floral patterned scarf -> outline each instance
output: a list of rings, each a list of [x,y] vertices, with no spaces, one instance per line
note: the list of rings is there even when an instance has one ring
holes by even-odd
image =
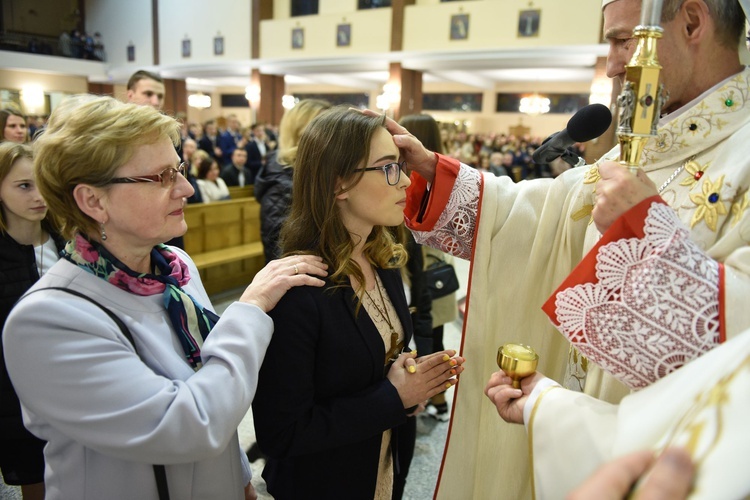
[[[96,276],[125,291],[142,296],[162,294],[165,307],[182,346],[187,361],[194,370],[198,370],[202,365],[200,349],[205,339],[219,318],[215,313],[202,307],[196,300],[181,288],[190,281],[188,266],[165,245],[161,244],[154,247],[151,253],[151,262],[158,273],[154,274],[136,273],[130,269],[99,244],[88,240],[82,234],[77,234],[75,238],[68,241],[61,255],[67,260]]]

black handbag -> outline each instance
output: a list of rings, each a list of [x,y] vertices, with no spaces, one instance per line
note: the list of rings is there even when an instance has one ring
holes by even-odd
[[[426,257],[436,260],[424,269],[424,273],[425,283],[433,300],[446,296],[455,292],[459,289],[459,282],[454,267],[450,264],[429,253]]]

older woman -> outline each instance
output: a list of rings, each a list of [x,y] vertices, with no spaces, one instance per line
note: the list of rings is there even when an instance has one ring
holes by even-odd
[[[31,146],[8,141],[0,144],[0,330],[4,324],[15,302],[42,276],[57,262],[64,243],[56,231],[45,202],[38,190],[33,173]],[[44,467],[43,448],[45,443],[28,432],[23,425],[20,403],[8,376],[3,356],[0,348],[0,469],[6,484],[20,485],[24,500],[44,499]]]
[[[402,224],[406,188],[410,183],[393,140],[383,125],[384,117],[373,118],[340,106],[322,113],[309,124],[302,136],[297,153],[291,212],[280,234],[284,252],[321,255],[332,271],[325,288],[299,287],[287,294],[272,313],[276,329],[260,374],[257,397],[252,406],[259,447],[269,458],[263,473],[270,493],[278,500],[305,498],[392,499],[394,455],[400,437],[395,430],[419,404],[454,384],[464,359],[452,357],[456,351],[442,351],[414,362],[414,353],[401,354],[412,334],[411,320],[399,270],[408,255],[387,227]]]
[[[151,108],[121,103],[109,97],[75,96],[61,103],[51,116],[47,129],[36,141],[35,166],[39,187],[52,213],[60,219],[62,232],[69,240],[58,263],[50,269],[12,311],[3,334],[8,371],[25,411],[25,424],[32,433],[45,441],[47,499],[90,498],[163,498],[163,485],[175,499],[253,498],[249,466],[239,446],[236,429],[254,397],[258,371],[274,327],[267,313],[290,287],[299,285],[322,286],[325,266],[318,257],[298,256],[273,262],[258,273],[237,302],[229,306],[221,319],[215,315],[192,260],[181,250],[160,244],[187,231],[182,210],[193,189],[185,178],[173,145],[179,140],[179,123]]]
[[[19,143],[25,143],[29,140],[26,117],[18,111],[9,108],[7,109],[0,110],[0,130],[2,130],[2,137],[0,137],[0,142],[9,141]]]

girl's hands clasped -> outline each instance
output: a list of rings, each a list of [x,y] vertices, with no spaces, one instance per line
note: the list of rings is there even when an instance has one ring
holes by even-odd
[[[387,375],[388,380],[392,383],[398,392],[405,408],[410,408],[444,391],[457,383],[457,377],[463,370],[464,357],[456,356],[455,350],[446,350],[421,357],[407,364],[407,360],[414,360],[414,353],[407,353],[401,354],[391,367]]]
[[[270,262],[256,274],[250,285],[246,289],[238,301],[259,306],[266,313],[270,311],[290,288],[304,285],[321,287],[326,282],[314,276],[327,277],[327,264],[323,263],[322,258],[318,256],[308,255],[293,255]]]

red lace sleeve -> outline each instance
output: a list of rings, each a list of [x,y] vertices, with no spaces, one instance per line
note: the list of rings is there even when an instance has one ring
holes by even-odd
[[[690,238],[690,233],[671,208],[657,196],[643,201],[618,219],[545,304],[543,309],[557,327],[581,353],[631,388],[645,387],[714,347],[723,340],[720,292],[722,285],[723,266],[708,256]]]
[[[417,174],[412,174],[410,178],[412,184],[407,190],[407,205],[404,212],[406,218],[407,226],[411,229],[424,232],[431,231],[443,211],[448,204],[449,199],[460,170],[460,161],[436,153],[438,160],[435,174],[435,178],[429,189],[426,180]]]

